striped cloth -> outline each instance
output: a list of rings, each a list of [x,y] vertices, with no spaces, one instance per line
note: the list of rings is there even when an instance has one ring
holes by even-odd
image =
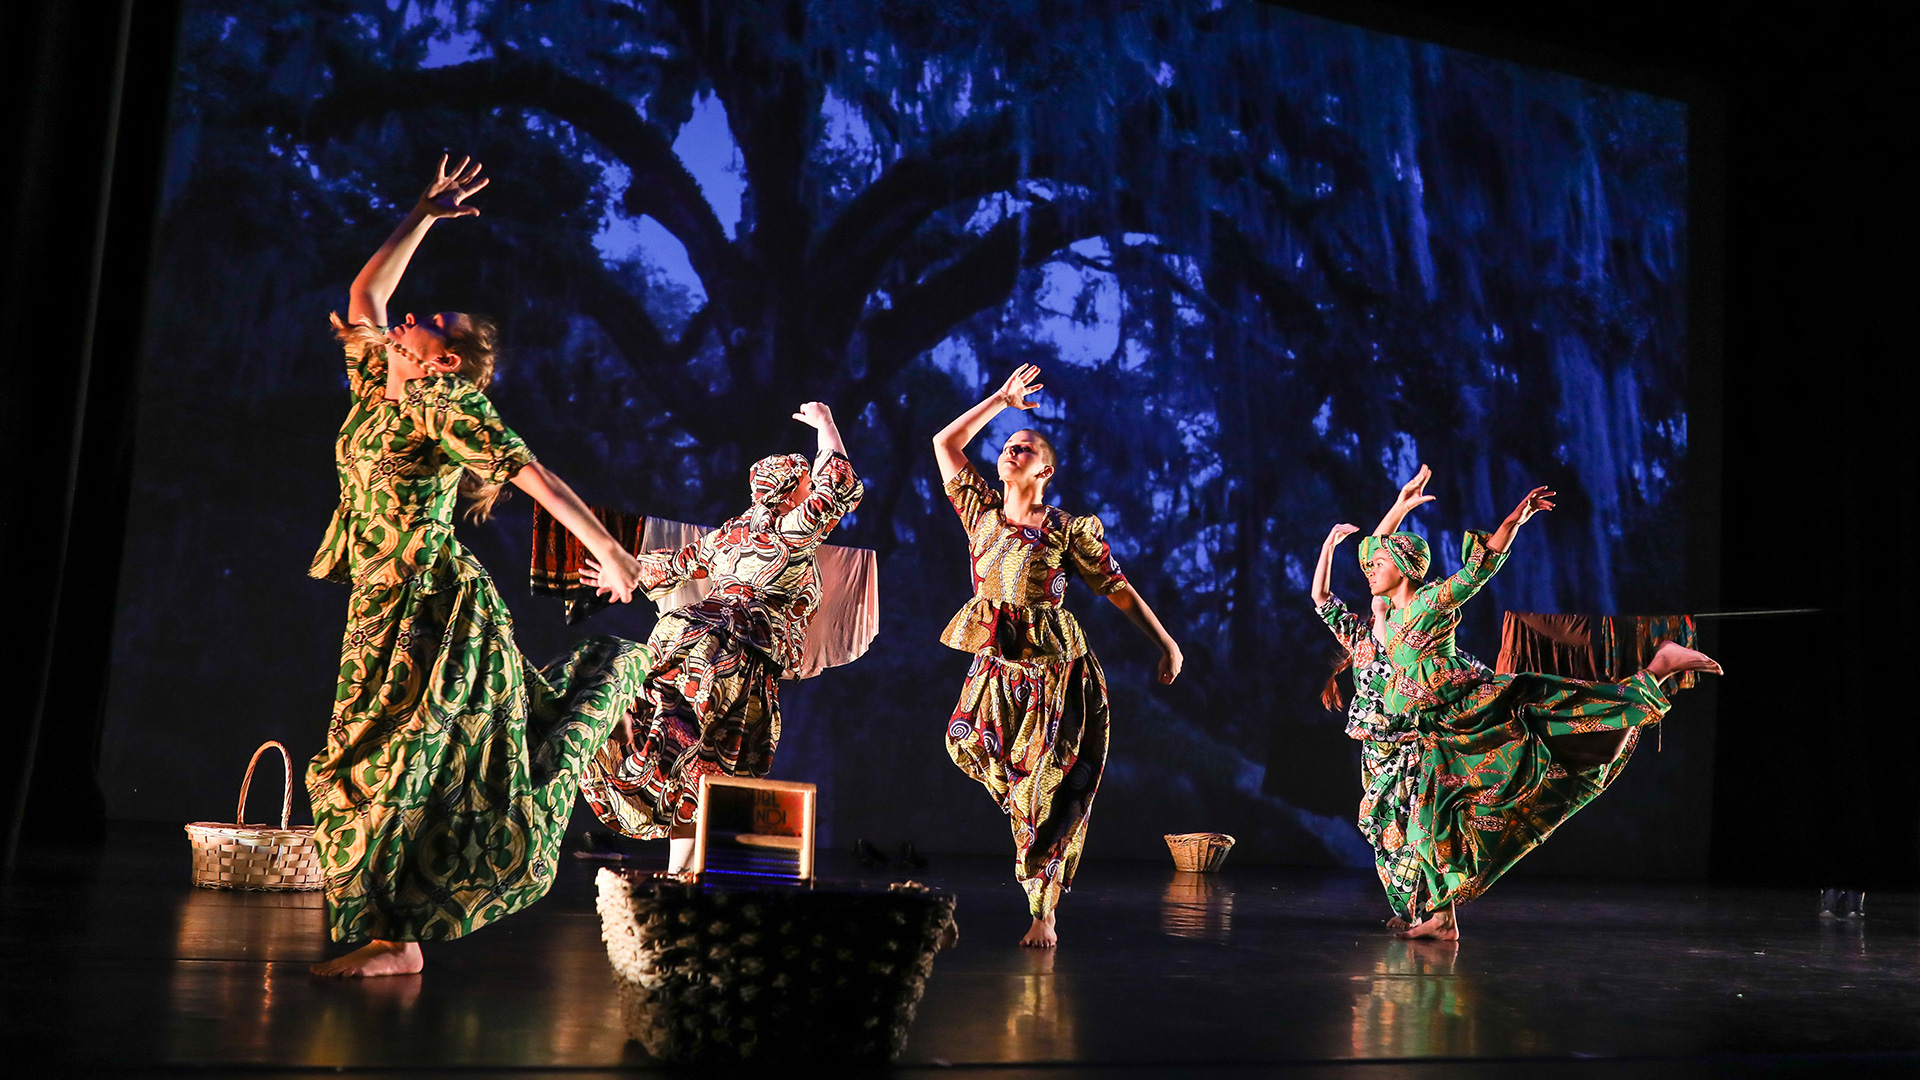
[[[582,584],[579,576],[588,553],[583,544],[537,503],[534,508],[530,586],[534,594],[558,596],[566,601],[565,623],[572,625],[608,606],[612,601],[595,594],[592,587]],[[614,538],[631,553],[637,556],[643,551],[644,517],[623,511],[592,507],[591,511]]]

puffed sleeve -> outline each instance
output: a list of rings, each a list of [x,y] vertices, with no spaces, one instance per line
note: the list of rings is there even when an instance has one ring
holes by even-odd
[[[1461,569],[1444,580],[1420,589],[1417,595],[1434,611],[1445,612],[1461,606],[1485,586],[1506,561],[1507,554],[1493,551],[1488,545],[1489,533],[1470,529],[1463,537],[1463,564]]]
[[[1103,523],[1096,515],[1074,517],[1068,527],[1068,553],[1073,569],[1083,581],[1099,595],[1109,595],[1125,588],[1128,583],[1105,538]]]
[[[969,461],[945,484],[945,492],[967,531],[970,535],[982,517],[999,510],[1004,501],[1001,493],[992,489],[974,466]]]
[[[826,451],[820,455],[812,474],[812,489],[808,497],[784,516],[780,523],[781,530],[796,546],[819,542],[845,515],[857,507],[864,494],[864,488],[847,457],[836,451]]]
[[[649,599],[658,599],[677,588],[686,581],[707,576],[707,569],[719,536],[727,530],[724,525],[721,529],[708,532],[695,541],[676,550],[664,550],[646,552],[637,557],[641,570],[639,585]]]
[[[349,392],[356,398],[366,397],[369,389],[384,384],[386,376],[386,349],[382,347],[365,347],[350,343],[346,347],[346,361]]]
[[[351,324],[343,322],[335,312],[329,316],[334,335],[342,344],[349,392],[356,398],[365,398],[372,392],[384,394],[387,369],[386,327],[378,326],[365,317]]]
[[[1316,612],[1340,642],[1350,655],[1369,637],[1369,630],[1365,621],[1349,610],[1337,596],[1330,596],[1327,602],[1317,607]]]
[[[448,459],[490,484],[505,483],[536,459],[522,439],[504,424],[488,397],[466,379],[453,375],[410,381],[408,388],[409,399],[419,397],[429,433],[436,438]]]

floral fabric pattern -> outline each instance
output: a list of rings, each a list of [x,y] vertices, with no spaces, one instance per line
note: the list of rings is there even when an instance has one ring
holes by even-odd
[[[587,769],[580,788],[598,818],[626,835],[657,840],[695,822],[700,776],[718,774],[765,777],[771,769],[781,730],[776,678],[792,677],[803,655],[805,635],[823,596],[816,551],[842,517],[856,508],[865,490],[845,455],[824,452],[814,466],[812,491],[797,507],[781,515],[759,505],[681,549],[641,555],[643,589],[652,597],[663,596],[691,577],[711,577],[716,588],[703,599],[663,615],[648,639],[653,660],[634,716],[635,746],[607,746]]]

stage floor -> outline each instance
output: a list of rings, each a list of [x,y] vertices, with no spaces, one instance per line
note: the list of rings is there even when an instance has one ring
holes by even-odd
[[[1027,916],[1004,859],[938,857],[916,878],[957,892],[961,942],[939,956],[898,1072],[917,1076],[958,1067],[983,1076],[1271,1076],[1336,1078],[1913,1075],[1920,1062],[1920,904],[1913,895],[1870,895],[1864,923],[1820,920],[1810,893],[1512,880],[1464,910],[1459,945],[1396,942],[1379,927],[1384,910],[1371,876],[1246,866],[1198,879],[1155,864],[1090,861],[1063,909],[1058,952],[1018,949]],[[428,945],[423,976],[355,982],[317,981],[305,967],[327,955],[319,894],[228,894],[187,887],[187,842],[179,829],[119,825],[104,850],[57,855],[33,851],[0,897],[0,1053],[67,1063],[52,1075],[214,1072],[224,1076],[316,1074],[582,1076],[650,1069],[647,1055],[623,1036],[593,904],[593,863],[570,858],[553,894],[534,908],[462,942]],[[826,877],[884,879],[836,853],[823,858]]]

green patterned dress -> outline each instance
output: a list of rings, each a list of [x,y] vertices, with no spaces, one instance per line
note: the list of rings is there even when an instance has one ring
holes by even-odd
[[[1424,756],[1419,732],[1412,717],[1384,712],[1384,693],[1394,671],[1383,646],[1375,640],[1365,619],[1347,609],[1339,597],[1331,597],[1315,610],[1348,653],[1354,690],[1347,714],[1346,735],[1361,743],[1361,796],[1356,823],[1374,851],[1376,870],[1392,912],[1412,922],[1427,906],[1422,899],[1425,882],[1423,852],[1408,842]],[[1466,653],[1456,654],[1485,676],[1492,673]]]
[[[649,664],[645,646],[611,637],[590,638],[542,672],[526,662],[514,642],[511,618],[488,573],[454,537],[452,521],[463,469],[490,483],[504,483],[535,459],[475,385],[454,374],[409,381],[399,402],[386,398],[386,350],[348,348],[351,408],[334,448],[342,497],[309,574],[351,586],[336,697],[325,749],[308,764],[307,782],[326,882],[328,921],[333,940],[428,940],[456,938],[533,903],[549,890],[581,771],[637,697]]]
[[[1639,728],[1659,722],[1671,705],[1657,680],[1643,670],[1620,682],[1594,682],[1536,673],[1492,674],[1458,651],[1455,641],[1460,607],[1488,583],[1507,557],[1488,548],[1486,533],[1470,532],[1465,538],[1462,570],[1419,589],[1407,606],[1392,613],[1386,653],[1392,672],[1381,692],[1381,711],[1410,718],[1419,734],[1421,758],[1405,842],[1418,853],[1421,880],[1413,890],[1416,918],[1477,896],[1618,777],[1637,742]],[[1552,736],[1610,731],[1625,731],[1624,748],[1609,762],[1576,769],[1556,760],[1548,740]]]

